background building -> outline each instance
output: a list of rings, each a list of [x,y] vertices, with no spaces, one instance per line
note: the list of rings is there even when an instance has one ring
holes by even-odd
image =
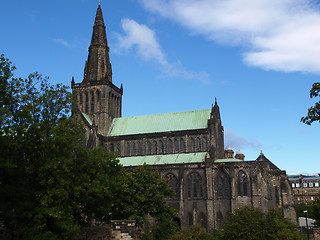
[[[316,199],[319,195],[320,185],[320,179],[319,175],[310,176],[302,175],[289,175],[288,178],[291,184],[293,190],[295,203],[311,203],[316,200]]]

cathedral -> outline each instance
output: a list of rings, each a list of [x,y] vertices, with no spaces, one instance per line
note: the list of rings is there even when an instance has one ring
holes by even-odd
[[[217,100],[209,109],[129,117],[121,117],[122,107],[123,86],[117,87],[112,81],[112,71],[109,54],[106,31],[101,7],[99,3],[96,14],[88,57],[85,64],[83,80],[77,84],[72,78],[71,85],[73,94],[77,101],[77,109],[75,114],[81,118],[86,128],[86,141],[87,147],[104,146],[108,151],[116,153],[121,164],[129,170],[145,163],[159,170],[162,178],[168,179],[168,183],[174,192],[174,196],[167,199],[167,204],[180,212],[175,220],[183,227],[196,224],[200,224],[210,232],[220,227],[227,214],[242,206],[248,205],[266,211],[272,208],[281,208],[287,218],[295,220],[295,215],[293,193],[285,172],[281,170],[265,157],[262,151],[256,160],[246,160],[244,155],[240,150],[235,154],[231,147],[224,147],[224,132]]]

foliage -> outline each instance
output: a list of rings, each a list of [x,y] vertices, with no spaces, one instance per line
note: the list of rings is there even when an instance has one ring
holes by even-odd
[[[166,204],[165,197],[172,196],[173,193],[166,180],[160,178],[159,172],[153,172],[151,166],[143,165],[136,168],[130,173],[124,172],[122,179],[122,184],[124,191],[120,199],[118,204],[115,204],[115,211],[119,219],[129,219],[136,220],[139,226],[143,225],[147,216],[149,215],[157,221],[162,222],[176,215],[176,211],[171,208]]]
[[[314,223],[318,226],[320,226],[320,196],[318,196],[314,202],[310,204],[306,205],[308,204],[300,203],[295,205],[297,216],[298,217],[306,217],[306,213],[303,212],[306,210],[308,211],[308,217],[316,220],[316,223]]]
[[[253,239],[251,240],[258,239],[301,239],[301,236],[296,225],[292,222],[284,217],[282,212],[278,209],[271,209],[266,213],[262,213],[261,210],[247,206],[245,206],[236,210],[234,213],[230,214],[226,220],[223,224],[223,239]]]
[[[120,177],[122,169],[115,158],[101,149],[89,150],[80,145],[83,136],[82,125],[73,118],[69,118],[71,110],[71,94],[67,91],[67,87],[60,84],[56,85],[50,85],[47,79],[36,73],[32,74],[26,79],[12,77],[14,68],[9,60],[1,54],[0,69],[1,91],[5,92],[0,98],[1,105],[0,138],[1,151],[0,156],[0,211],[4,220],[5,230],[9,238],[18,239],[69,239],[80,227],[95,221],[108,220],[112,205],[121,191]]]
[[[314,122],[316,121],[320,122],[320,101],[319,101],[317,102],[316,102],[314,106],[313,106],[308,109],[308,113],[306,117],[302,117],[301,120],[304,123],[310,125]],[[311,89],[310,92],[310,98],[319,97],[320,95],[320,82],[318,82],[313,84]]]
[[[169,237],[173,235],[177,232],[179,228],[176,222],[172,220],[167,219],[163,221],[156,224],[156,226],[150,231],[146,230],[144,235],[142,238],[142,240],[165,240],[169,238]]]
[[[169,240],[211,240],[215,240],[219,238],[215,238],[215,236],[207,232],[206,231],[205,229],[200,226],[196,225],[195,225],[185,228],[178,232],[174,235],[170,237],[169,236]]]

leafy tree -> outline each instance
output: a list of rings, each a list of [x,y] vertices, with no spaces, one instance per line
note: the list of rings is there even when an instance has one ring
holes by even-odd
[[[261,210],[247,206],[245,206],[236,210],[234,213],[231,213],[223,224],[223,239],[253,239],[251,240],[260,239],[290,239],[297,240],[302,239],[301,235],[298,231],[297,225],[284,217],[280,209],[271,209],[266,213],[262,213]]]
[[[167,219],[163,221],[158,223],[157,223],[155,227],[149,231],[148,229],[145,229],[145,233],[142,238],[142,240],[166,240],[171,236],[175,234],[179,229],[178,224],[174,221],[170,219]]]
[[[301,120],[304,123],[310,125],[314,122],[316,121],[320,122],[320,101],[319,101],[317,102],[316,102],[314,106],[313,106],[308,109],[308,113],[306,117],[302,117]],[[312,87],[310,91],[310,98],[319,97],[320,91],[320,82],[319,82],[312,84]]]
[[[166,180],[160,178],[159,172],[153,172],[151,166],[143,165],[136,168],[130,173],[125,172],[122,181],[124,191],[118,205],[115,205],[116,211],[118,215],[118,219],[129,219],[136,220],[139,225],[143,225],[147,216],[149,215],[157,221],[161,222],[171,218],[176,215],[176,211],[171,208],[166,204],[165,197],[172,196],[173,193]]]
[[[169,240],[211,240],[215,240],[220,238],[217,238],[213,235],[209,233],[203,228],[202,227],[197,225],[195,225],[185,228],[178,232],[174,235],[170,237],[169,236]]]
[[[9,60],[1,54],[0,65],[0,84],[2,93],[0,97],[1,108],[0,135],[0,210],[9,239],[70,239],[81,226],[87,225],[95,221],[104,221],[109,219],[112,204],[116,203],[121,189],[120,179],[122,168],[116,159],[101,149],[87,149],[80,145],[83,134],[83,126],[73,118],[69,118],[71,110],[71,94],[67,91],[67,87],[60,84],[56,85],[49,85],[48,78],[44,78],[36,72],[25,79],[12,77],[14,68]]]

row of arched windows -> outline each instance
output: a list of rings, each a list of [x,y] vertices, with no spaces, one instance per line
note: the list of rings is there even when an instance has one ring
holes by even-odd
[[[99,90],[95,90],[97,91],[92,91],[81,93],[79,95],[79,104],[83,107],[84,105],[84,109],[81,110],[87,113],[93,113],[96,111],[100,111],[100,107],[101,95]],[[96,107],[97,109],[94,108]],[[95,104],[96,103],[98,104]]]
[[[86,113],[90,113],[99,112],[100,108],[101,94],[99,90],[94,90],[90,91],[80,92],[79,97],[79,103],[82,108],[82,110]],[[109,113],[113,116],[116,117],[120,117],[121,113],[121,97],[115,94],[110,92],[108,102],[109,102],[108,109]]]
[[[167,139],[167,147],[164,142],[165,141],[160,140],[156,141],[156,140],[147,141],[145,147],[145,151],[143,151],[142,146],[142,141],[134,141],[125,143],[125,147],[124,156],[147,155],[157,154],[172,153],[187,152],[186,143],[183,138],[176,138],[174,139]],[[208,144],[207,143],[207,136],[202,137],[202,143],[200,137],[194,138],[192,137],[191,139],[189,151],[192,152],[207,151]],[[120,143],[117,144],[118,147],[115,150],[112,142],[110,145],[110,151],[113,152],[116,150],[120,157],[121,153]]]

